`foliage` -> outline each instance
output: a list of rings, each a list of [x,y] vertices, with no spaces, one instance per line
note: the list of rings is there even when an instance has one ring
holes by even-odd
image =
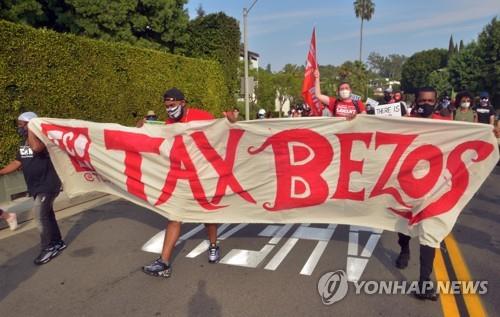
[[[190,22],[188,28],[190,40],[186,48],[186,55],[198,58],[211,59],[220,63],[223,69],[225,78],[229,89],[230,95],[233,96],[238,92],[240,80],[238,72],[240,40],[241,36],[238,21],[221,12],[217,13],[199,16]],[[234,104],[234,98],[225,102]]]
[[[72,118],[102,122],[115,122],[132,126],[137,119],[134,114],[141,115],[151,108],[158,113],[164,113],[161,96],[166,89],[175,86],[184,91],[189,102],[216,115],[220,115],[228,98],[228,92],[221,68],[216,62],[200,60],[164,53],[153,50],[136,48],[122,44],[95,40],[43,30],[37,30],[18,24],[0,21],[0,101],[0,147],[1,151],[0,164],[4,164],[13,157],[18,140],[14,123],[21,111],[34,111],[46,117]]]
[[[402,66],[408,58],[407,56],[396,54],[391,54],[387,56],[383,56],[376,52],[371,52],[367,58],[370,69],[372,71],[379,76],[385,78],[396,80],[400,80],[401,76]]]
[[[404,63],[402,67],[401,86],[403,90],[409,93],[413,93],[420,87],[428,85],[429,82],[428,77],[434,71],[446,67],[448,51],[445,49],[433,49],[431,50],[427,50],[415,53]]]
[[[172,53],[181,53],[188,40],[187,31],[186,31],[189,19],[188,14],[184,7],[188,0],[124,0],[104,1],[82,0],[5,0],[0,5],[0,18],[15,22],[20,22],[36,27],[46,27],[57,31],[82,35],[97,39],[122,42],[149,48],[162,48]]]

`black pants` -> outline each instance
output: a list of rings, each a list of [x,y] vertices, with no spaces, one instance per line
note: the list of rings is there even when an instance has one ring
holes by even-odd
[[[55,216],[53,205],[55,199],[58,194],[56,193],[38,193],[34,198],[34,203],[33,210],[37,224],[40,233],[41,243],[41,248],[43,249],[51,246],[60,241],[61,241],[61,236],[60,232]]]
[[[433,268],[433,264],[435,256],[435,248],[434,248],[420,244],[420,281],[430,280],[430,276],[432,272]],[[410,253],[409,244],[411,237],[400,233],[398,233],[398,243],[401,247],[401,253]]]

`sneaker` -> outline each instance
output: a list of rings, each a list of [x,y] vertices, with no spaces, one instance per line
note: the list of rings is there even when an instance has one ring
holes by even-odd
[[[58,251],[59,252],[63,251],[67,246],[63,240],[60,240],[60,241],[54,244],[54,246]]]
[[[409,260],[410,258],[410,254],[405,252],[401,252],[396,260],[396,267],[399,269],[405,269],[408,265]]]
[[[60,252],[57,248],[56,246],[49,246],[51,247],[44,248],[41,252],[37,258],[35,258],[34,263],[37,265],[41,265],[47,263],[52,259],[57,256]]]
[[[428,287],[424,289],[424,283],[427,282],[431,282],[429,281],[419,281],[419,291],[415,292],[414,295],[417,298],[421,300],[426,300],[437,301],[439,296],[432,285],[428,285]]]
[[[159,258],[155,260],[155,261],[148,265],[142,268],[143,272],[149,275],[157,277],[162,277],[166,278],[170,277],[172,273],[172,269],[170,265],[166,263],[160,258]]]
[[[8,224],[11,231],[13,231],[17,229],[18,225],[17,219],[17,215],[14,213],[9,213],[9,217],[6,220]]]
[[[220,250],[219,246],[215,245],[216,244],[211,244],[208,250],[208,262],[211,263],[215,263],[219,262],[220,258]]]

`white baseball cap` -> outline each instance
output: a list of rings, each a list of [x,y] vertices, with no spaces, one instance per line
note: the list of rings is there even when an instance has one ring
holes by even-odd
[[[19,114],[18,120],[20,121],[29,122],[31,119],[36,118],[37,118],[37,114],[33,112],[25,112],[20,115]]]

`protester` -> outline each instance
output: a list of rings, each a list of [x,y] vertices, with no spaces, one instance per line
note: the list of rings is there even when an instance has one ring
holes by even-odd
[[[388,87],[390,88],[385,89],[384,92],[384,100],[385,104],[395,103],[395,99],[393,97],[393,92],[392,88]]]
[[[398,102],[400,103],[401,111],[401,115],[404,116],[408,116],[410,115],[410,111],[408,109],[407,105],[405,101],[403,101],[403,93],[400,91],[395,91],[393,95],[393,99],[395,103]]]
[[[17,217],[15,213],[5,212],[1,207],[0,210],[0,218],[4,219],[7,223],[9,226],[10,230],[14,231],[15,230],[17,229],[18,225],[17,221]]]
[[[424,87],[420,88],[416,96],[420,98],[420,100],[415,100],[415,104],[412,109],[410,116],[415,117],[446,120],[447,119],[440,115],[439,111],[436,110],[437,106],[437,93],[435,89],[430,87]]]
[[[53,203],[60,191],[61,187],[61,182],[54,168],[49,155],[44,144],[28,128],[28,122],[38,116],[32,112],[25,112],[20,115],[17,122],[18,132],[22,138],[22,142],[16,155],[16,159],[0,170],[0,175],[8,174],[22,168],[29,194],[34,198],[33,212],[40,232],[41,244],[41,251],[38,257],[35,258],[34,263],[38,265],[45,264],[58,255],[67,247],[62,239],[53,208]]]
[[[472,109],[471,105],[473,100],[473,96],[467,91],[464,91],[457,94],[455,102],[457,110],[455,111],[454,118],[455,121],[470,122],[477,122],[477,118],[475,113]]]
[[[426,87],[419,89],[416,95],[416,103],[414,117],[429,118],[433,117],[435,107],[437,103],[437,91],[433,88]],[[430,277],[432,272],[435,253],[435,248],[426,245],[420,244],[420,269],[419,286],[421,291],[425,282],[430,281]],[[409,244],[411,237],[401,233],[398,233],[398,243],[402,249],[396,260],[396,268],[403,269],[407,267],[410,257],[410,251]],[[429,288],[422,292],[416,292],[415,296],[420,299],[437,300],[438,296],[434,288]]]
[[[146,121],[157,121],[158,119],[158,118],[154,111],[153,110],[149,110],[146,115],[145,118]]]
[[[436,106],[434,110],[434,114],[433,118],[436,119],[449,120],[453,120],[453,114],[456,110],[454,106],[451,102],[451,98],[445,93]]]
[[[188,107],[183,93],[176,88],[171,88],[165,92],[163,98],[168,118],[165,123],[168,124],[183,123],[200,120],[211,120],[215,118],[209,113],[199,109]],[[161,256],[150,264],[143,267],[143,272],[150,275],[160,277],[170,277],[172,273],[171,257],[176,243],[180,235],[181,227],[181,222],[169,220],[167,224],[166,231]],[[208,259],[209,263],[218,263],[220,256],[220,249],[217,243],[217,224],[205,224],[210,243],[208,251]],[[229,121],[233,122],[236,120],[233,112],[230,111],[225,114]]]
[[[353,100],[351,97],[352,91],[350,85],[346,82],[339,83],[338,90],[339,99],[325,95],[321,94],[320,83],[320,74],[318,70],[315,70],[314,74],[315,78],[315,85],[316,97],[324,104],[328,105],[328,107],[333,116],[340,117],[344,117],[349,120],[353,119],[356,115],[361,113],[366,115],[365,107],[360,100]]]
[[[239,113],[240,113],[238,108],[234,107],[232,111],[233,113],[234,118],[237,120],[239,120]]]
[[[261,109],[263,108],[259,109],[257,115],[257,119],[265,119],[266,117],[266,113],[265,109]]]
[[[494,107],[490,104],[489,100],[489,96],[488,92],[481,92],[480,95],[480,101],[479,103],[474,109],[477,115],[477,122],[494,126],[495,115],[496,113]]]

